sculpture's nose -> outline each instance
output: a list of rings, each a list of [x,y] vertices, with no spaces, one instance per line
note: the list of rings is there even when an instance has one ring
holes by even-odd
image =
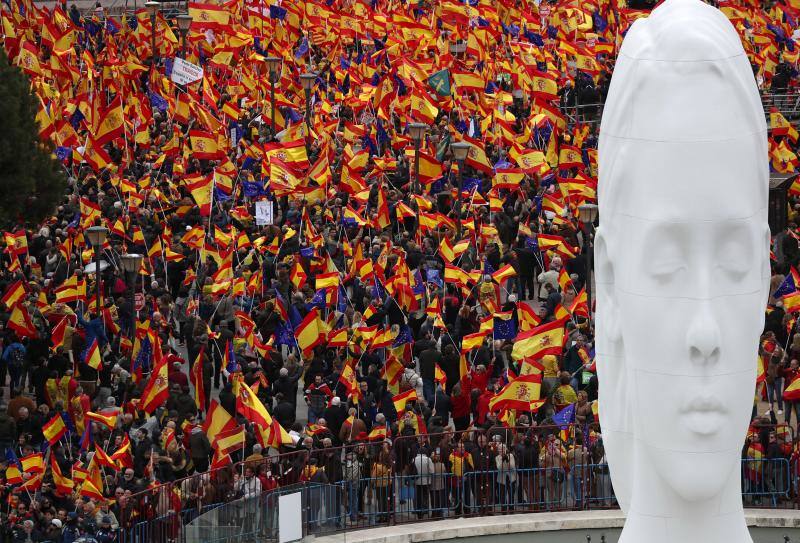
[[[695,364],[716,364],[720,356],[720,331],[717,322],[710,309],[708,301],[703,301],[701,306],[691,321],[687,334],[687,345],[689,352],[691,362]]]

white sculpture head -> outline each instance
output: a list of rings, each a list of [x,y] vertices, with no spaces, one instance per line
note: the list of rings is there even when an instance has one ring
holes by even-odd
[[[766,124],[753,73],[736,31],[721,12],[697,0],[667,0],[647,18],[635,22],[621,47],[604,110],[599,139],[599,189],[600,226],[595,239],[597,298],[597,354],[600,390],[600,417],[615,490],[624,510],[637,513],[669,516],[714,502],[719,512],[741,510],[739,459],[752,407],[758,345],[769,283],[768,172]]]

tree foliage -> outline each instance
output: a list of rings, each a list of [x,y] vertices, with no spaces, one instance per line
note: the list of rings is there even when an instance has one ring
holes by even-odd
[[[11,65],[4,51],[0,48],[0,225],[7,227],[14,223],[36,224],[53,213],[55,207],[64,196],[66,187],[66,177],[61,167],[52,154],[51,144],[42,142],[38,136],[39,128],[35,119],[38,108],[38,98],[31,92],[29,78],[15,66]]]

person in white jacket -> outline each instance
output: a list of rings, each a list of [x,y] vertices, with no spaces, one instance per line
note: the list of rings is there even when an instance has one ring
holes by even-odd
[[[539,285],[539,300],[542,301],[546,299],[548,294],[545,288],[545,284],[550,284],[556,292],[559,288],[558,278],[559,276],[559,272],[563,265],[560,257],[554,256],[550,262],[548,270],[539,274],[537,278]]]
[[[413,460],[413,465],[416,475],[415,483],[416,487],[415,492],[415,509],[418,519],[422,519],[429,510],[429,501],[430,489],[434,472],[434,463],[428,455],[425,447],[419,449],[418,453]]]
[[[498,487],[497,502],[503,512],[511,512],[514,506],[515,485],[517,475],[514,455],[509,452],[505,444],[501,443],[497,445],[497,455],[495,458],[495,463],[498,471],[497,478]]]

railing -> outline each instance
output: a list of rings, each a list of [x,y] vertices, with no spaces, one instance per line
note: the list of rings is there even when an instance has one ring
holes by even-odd
[[[267,491],[253,497],[238,497],[227,503],[205,506],[198,516],[197,509],[174,511],[140,522],[120,531],[120,543],[230,543],[249,540],[276,541],[279,496],[300,491],[303,510],[303,535],[322,535],[364,528],[463,516],[478,516],[529,512],[611,508],[617,506],[606,464],[581,464],[573,466],[472,471],[459,475],[451,473],[428,473],[364,478],[327,483],[307,481]],[[747,506],[768,507],[794,506],[793,496],[796,492],[789,462],[782,458],[772,459],[742,459],[743,500]]]

